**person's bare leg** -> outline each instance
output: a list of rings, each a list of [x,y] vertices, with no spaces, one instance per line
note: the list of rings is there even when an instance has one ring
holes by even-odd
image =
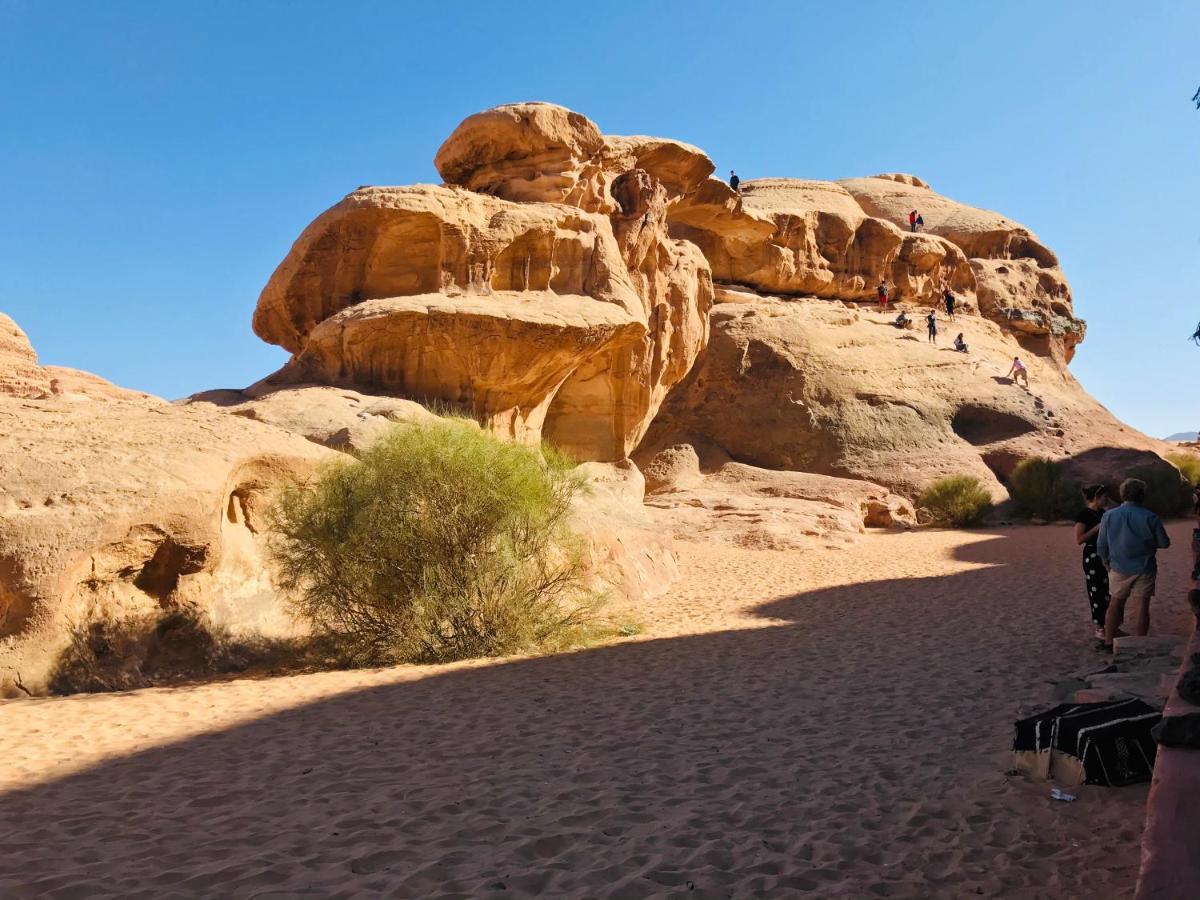
[[[1133,634],[1140,636],[1144,636],[1148,634],[1150,622],[1150,613],[1149,609],[1151,597],[1148,595],[1132,598],[1134,603],[1134,611]]]
[[[1124,616],[1125,599],[1111,598],[1105,619],[1105,642],[1110,644],[1119,633]]]

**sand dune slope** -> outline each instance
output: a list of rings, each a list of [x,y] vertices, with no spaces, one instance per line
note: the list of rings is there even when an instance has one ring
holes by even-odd
[[[646,612],[643,638],[571,655],[444,667],[344,673],[0,704],[0,897],[241,897],[783,897],[1127,897],[1135,879],[1144,788],[1082,789],[1077,804],[1052,804],[1044,787],[1004,776],[1011,723],[1021,705],[1043,701],[1050,682],[1096,659],[1084,639],[1082,584],[1067,528],[872,535],[855,545],[803,553],[693,548],[685,550],[685,580]],[[1164,630],[1182,630],[1187,527],[1180,524],[1165,563],[1159,621]]]

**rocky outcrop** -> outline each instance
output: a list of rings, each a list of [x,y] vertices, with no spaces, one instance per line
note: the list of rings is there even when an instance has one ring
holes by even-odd
[[[709,261],[716,281],[765,293],[853,300],[873,300],[880,279],[889,280],[895,297],[905,302],[933,302],[947,285],[957,292],[971,292],[975,283],[966,256],[950,241],[931,235],[914,235],[887,221],[866,215],[850,193],[837,183],[780,178],[743,182],[737,195],[722,182],[711,180],[672,208],[670,218],[672,233],[696,243]]]
[[[103,398],[130,398],[153,399],[147,394],[118,387],[96,375],[65,367],[40,365],[36,353],[24,331],[7,315],[0,313],[0,397],[35,398],[55,396]]]
[[[709,439],[744,464],[872,481],[911,495],[939,476],[974,472],[1003,497],[1002,480],[1024,454],[1068,458],[1080,473],[1157,461],[1159,444],[1119,424],[1078,386],[1066,368],[1085,330],[1056,257],[1030,229],[1004,216],[941,196],[915,175],[891,174],[833,182],[780,178],[743,181],[738,192],[712,177],[713,163],[696,147],[663,138],[608,136],[581,114],[547,103],[499,106],[464,119],[435,154],[446,187],[362,188],[310,225],[265,288],[254,320],[257,333],[294,353],[272,384],[311,382],[456,405],[504,434],[531,441],[546,437],[583,460],[620,461],[636,450],[639,461],[684,438]],[[943,348],[924,347],[921,319],[949,290],[957,297],[957,321],[941,324]],[[917,323],[917,332],[899,332],[871,310],[880,280]],[[1003,377],[1018,354],[1033,376],[1033,392],[1018,389]],[[954,355],[947,345],[960,330],[972,351]],[[710,330],[709,301],[727,305]],[[914,209],[926,223],[917,234],[907,224]]]
[[[256,385],[244,390],[219,389],[197,394],[185,401],[185,405],[207,404],[233,414],[287,431],[329,448],[351,452],[363,450],[396,424],[421,424],[434,421],[437,417],[420,404],[394,397],[365,395],[354,391],[322,385],[299,385],[276,389],[263,385]]]
[[[1054,253],[1028,228],[996,212],[966,205],[937,194],[926,183],[912,176],[893,174],[839,181],[867,214],[904,228],[911,211],[917,210],[925,222],[923,232],[950,240],[971,260],[978,308],[984,316],[1023,335],[1041,337],[1039,349],[1047,355],[1060,356],[1066,364],[1085,333],[1085,324],[1073,315],[1071,292]]]
[[[276,481],[305,473],[330,453],[295,435],[211,409],[177,408],[163,402],[132,397],[93,398],[68,394],[29,399],[0,396],[0,695],[44,691],[56,660],[76,627],[92,621],[156,616],[169,609],[198,609],[216,628],[276,636],[292,632],[293,625],[275,596],[263,558],[263,506]]]
[[[891,315],[818,300],[789,300],[725,291],[713,313],[710,345],[690,375],[668,399],[637,455],[639,460],[682,441],[705,438],[741,462],[761,467],[869,480],[912,497],[936,478],[969,473],[990,484],[997,499],[1007,496],[1001,482],[1019,460],[1032,455],[1069,460],[1081,478],[1109,481],[1135,465],[1163,464],[1154,453],[1161,445],[1121,424],[1081,389],[1055,358],[1025,354],[1007,330],[980,316],[962,316],[952,326],[944,322],[938,346],[928,344],[924,332],[894,328]],[[1029,391],[1004,377],[1014,354],[1021,353],[1031,375]],[[970,352],[955,353],[948,343],[962,331]]]
[[[446,183],[517,202],[545,202],[570,205],[591,212],[611,214],[619,207],[611,188],[613,181],[633,169],[645,171],[664,188],[672,201],[693,191],[713,173],[714,165],[702,150],[678,141],[655,137],[602,135],[597,126],[581,114],[547,103],[534,102],[504,105],[472,115],[462,122],[437,151],[434,162]]]
[[[615,461],[626,457],[643,435],[666,392],[686,374],[705,342],[713,288],[707,262],[693,245],[668,237],[665,212],[671,199],[711,172],[711,164],[696,148],[652,138],[604,138],[584,116],[544,104],[525,104],[482,113],[465,121],[438,153],[437,164],[452,187],[361,188],[316,220],[299,239],[261,294],[254,320],[256,334],[291,351],[294,357],[271,383],[317,382],[463,406],[500,433],[531,442],[546,435],[582,460]]]
[[[680,539],[709,541],[757,549],[794,550],[855,538],[869,527],[908,527],[916,524],[915,512],[908,501],[871,482],[798,472],[770,470],[734,462],[721,449],[702,439],[696,439],[639,455],[638,461],[647,477],[646,505],[660,528]]]

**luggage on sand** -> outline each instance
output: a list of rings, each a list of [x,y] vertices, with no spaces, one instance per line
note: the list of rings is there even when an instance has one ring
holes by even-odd
[[[1150,780],[1158,747],[1150,731],[1162,719],[1159,711],[1141,700],[1129,699],[1096,703],[1062,704],[1015,723],[1014,767],[1033,776],[1070,785],[1085,783],[1109,786],[1120,786]]]

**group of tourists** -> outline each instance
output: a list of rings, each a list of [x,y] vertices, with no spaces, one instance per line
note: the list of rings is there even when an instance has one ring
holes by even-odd
[[[1128,634],[1122,630],[1127,602],[1133,604],[1132,634],[1147,635],[1150,623],[1150,602],[1156,587],[1156,551],[1170,547],[1170,540],[1159,517],[1144,506],[1147,489],[1145,481],[1128,477],[1119,487],[1120,505],[1109,508],[1108,488],[1097,483],[1083,488],[1084,509],[1075,517],[1074,531],[1076,542],[1083,547],[1082,562],[1089,605],[1096,638],[1104,648],[1111,649],[1114,638]],[[1198,528],[1193,539],[1193,562],[1198,558]],[[1200,493],[1194,496],[1194,512],[1200,517]]]
[[[1009,378],[1013,383],[1029,388],[1028,369],[1019,357],[1014,357],[1010,368],[1004,377]],[[939,332],[939,319],[937,309],[932,307],[925,316],[928,343],[936,346]],[[943,292],[942,301],[947,318],[953,322],[956,318],[958,298],[947,286]],[[880,310],[887,311],[892,298],[890,288],[885,278],[881,278],[876,290],[877,298]],[[898,329],[908,329],[914,322],[907,314],[903,306],[899,306],[897,317],[892,320],[891,324]],[[964,333],[959,332],[953,342],[953,350],[964,354],[969,352],[969,346],[965,339]]]

